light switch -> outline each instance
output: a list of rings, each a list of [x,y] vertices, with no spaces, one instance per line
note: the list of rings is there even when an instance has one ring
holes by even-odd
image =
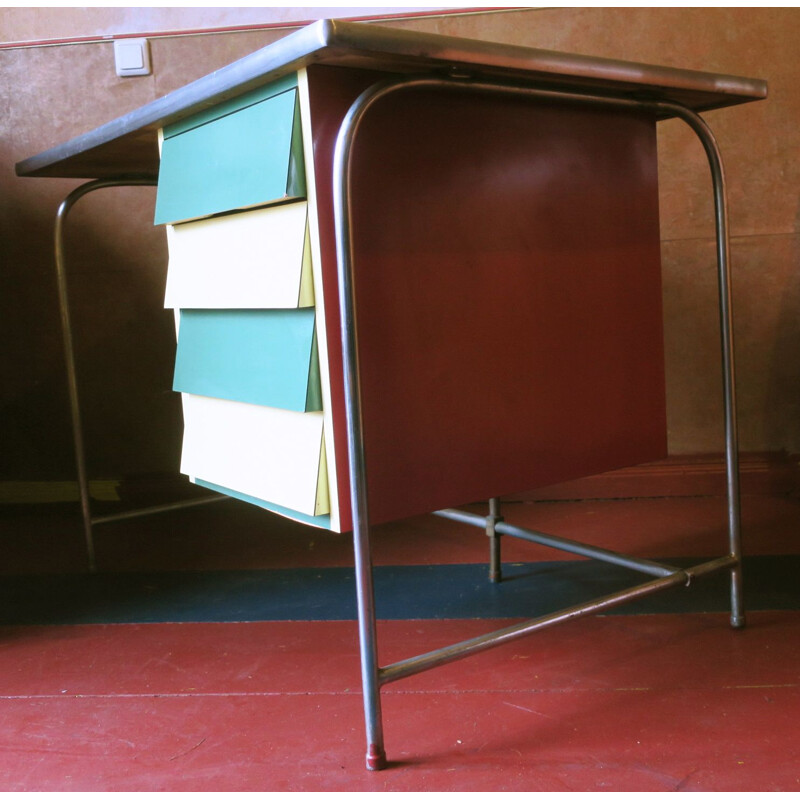
[[[145,37],[138,39],[123,39],[114,41],[114,47],[116,74],[121,77],[130,76],[148,75],[151,73],[149,43]]]

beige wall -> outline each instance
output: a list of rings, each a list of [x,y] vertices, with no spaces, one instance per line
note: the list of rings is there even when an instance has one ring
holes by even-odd
[[[436,11],[437,7],[291,7],[101,7],[95,8],[43,7],[0,9],[3,20],[0,36],[4,42],[33,41],[51,39],[197,30],[250,26],[295,26],[299,22],[325,18],[364,18],[417,15]]]
[[[795,50],[800,37],[800,12],[794,9],[544,9],[391,22],[397,27],[768,79],[771,97],[765,102],[708,113],[726,159],[730,189],[741,437],[744,450],[800,452],[800,249],[798,242],[800,163],[800,63]],[[71,475],[71,450],[51,251],[52,219],[59,202],[76,181],[15,178],[14,163],[128,111],[287,34],[282,30],[152,39],[153,76],[122,79],[115,77],[111,42],[0,51],[0,297],[2,399],[0,480],[44,480]],[[180,405],[169,390],[173,337],[171,316],[161,309],[166,256],[162,233],[151,228],[153,193],[150,189],[114,189],[88,196],[74,210],[68,242],[78,351],[92,477],[116,477],[178,470]],[[722,449],[712,207],[708,172],[700,146],[680,122],[662,123],[659,136],[670,450],[675,454],[714,452]],[[184,28],[254,22],[250,9],[147,9],[142,25],[131,9],[109,20],[110,9],[15,9],[2,9],[5,41],[97,33]]]

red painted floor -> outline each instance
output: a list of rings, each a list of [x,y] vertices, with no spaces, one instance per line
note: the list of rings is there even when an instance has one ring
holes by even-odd
[[[389,770],[370,774],[363,769],[364,740],[355,624],[351,622],[280,622],[10,627],[0,629],[0,789],[8,791],[388,790],[393,791],[800,791],[800,611],[751,612],[746,630],[733,632],[720,614],[613,616],[582,619],[386,687],[383,692]],[[239,504],[222,505],[98,529],[98,553],[104,569],[210,569],[342,565],[351,560],[348,538],[311,533]],[[531,504],[507,509],[512,521],[644,555],[691,555],[723,552],[724,509],[717,498]],[[80,570],[80,535],[73,515],[51,510],[16,514],[0,523],[6,553],[5,572]],[[477,562],[485,558],[484,534],[441,519],[423,518],[377,531],[376,560],[380,564]],[[408,620],[379,623],[382,663],[451,643],[506,624],[497,620]],[[743,501],[747,550],[751,554],[800,553],[799,500],[753,496]],[[553,559],[553,552],[511,541],[504,552],[508,560]]]

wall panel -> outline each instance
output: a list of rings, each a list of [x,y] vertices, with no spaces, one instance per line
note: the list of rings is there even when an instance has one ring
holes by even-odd
[[[797,285],[800,164],[800,63],[795,54],[800,35],[800,11],[791,8],[565,9],[556,8],[392,22],[398,27],[763,78],[771,82],[768,101],[707,115],[717,132],[729,172],[738,345],[742,443],[747,450],[800,452],[800,425],[796,402],[800,385],[800,290]],[[115,76],[111,42],[0,51],[0,248],[3,290],[0,301],[5,336],[0,358],[2,393],[0,480],[69,478],[72,471],[51,251],[52,220],[58,203],[75,182],[14,178],[13,163],[109,120],[280,37],[279,30],[152,40],[153,76],[120,79]],[[151,230],[153,192],[131,188],[84,199],[75,212],[68,243],[76,279],[76,337],[89,424],[91,477],[115,477],[176,471],[181,410],[169,387],[174,345],[170,313],[160,310],[166,255],[163,231]],[[701,148],[678,122],[668,122],[659,133],[669,447],[672,454],[718,451],[722,441],[715,428],[717,413],[715,299],[713,283],[713,225],[707,170]],[[92,15],[97,32],[105,30],[108,9],[46,10],[70,36]],[[24,38],[25,24],[33,32],[32,9],[3,9],[6,38]],[[181,27],[181,9],[169,9],[171,27]],[[246,23],[249,9],[228,9],[225,19],[238,10]]]

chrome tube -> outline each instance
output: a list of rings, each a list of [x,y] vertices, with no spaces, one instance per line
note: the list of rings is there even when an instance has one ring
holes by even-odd
[[[347,445],[354,552],[363,699],[367,742],[366,767],[372,771],[386,767],[378,674],[377,640],[368,509],[366,464],[361,407],[356,306],[352,262],[350,173],[353,142],[364,113],[383,92],[383,84],[377,84],[366,91],[352,104],[341,125],[335,147],[333,171],[333,193],[344,384],[345,414],[347,422]]]
[[[392,682],[506,643],[561,622],[597,613],[681,583],[688,585],[693,578],[728,567],[735,561],[731,555],[685,569],[640,585],[495,631],[443,648],[398,662],[380,670],[381,685]]]
[[[677,104],[662,102],[650,105],[685,121],[701,141],[709,163],[714,194],[722,369],[725,431],[728,531],[730,552],[736,561],[731,570],[731,626],[742,629],[746,624],[742,586],[742,552],[738,439],[735,385],[734,341],[729,229],[725,173],[720,150],[710,127],[697,113]]]
[[[545,546],[630,569],[646,574],[663,577],[675,572],[676,568],[649,560],[626,555],[602,548],[549,534],[516,526],[500,521],[495,526],[497,533],[512,536]],[[444,509],[433,514],[481,527],[486,519],[478,515],[453,509]]]
[[[557,549],[597,560],[614,565],[627,568],[646,574],[657,576],[667,576],[675,572],[676,568],[649,560],[622,554],[609,550],[544,533],[537,531],[532,531],[505,523],[500,523],[497,527],[498,531],[503,534],[512,536]]]
[[[378,665],[367,496],[367,472],[362,423],[358,355],[357,312],[352,263],[350,170],[354,139],[364,115],[376,101],[402,88],[442,88],[528,96],[549,100],[652,111],[665,117],[677,116],[689,124],[702,141],[711,165],[715,196],[723,360],[730,555],[707,563],[715,569],[731,567],[732,624],[739,628],[745,623],[741,597],[741,546],[733,362],[733,350],[726,201],[722,162],[712,134],[700,116],[677,104],[635,99],[591,95],[472,80],[454,75],[450,78],[431,76],[394,78],[371,86],[354,101],[341,124],[335,150],[333,175],[334,219],[338,272],[351,505],[352,511],[364,703],[368,745],[367,767],[377,770],[385,765],[380,702],[380,685],[433,666],[503,642],[555,622],[606,608],[691,578],[711,568],[706,565],[685,571],[500,523],[494,525],[494,531],[527,538],[568,551],[660,576],[637,588],[447,649],[434,657],[429,654],[381,670]],[[470,514],[448,510],[436,513],[473,524]],[[482,527],[487,518],[479,518]]]
[[[438,77],[409,77],[405,76],[377,83],[368,88],[352,103],[341,124],[335,147],[332,179],[343,367],[344,393],[351,505],[363,695],[367,741],[367,769],[382,769],[386,763],[381,714],[379,673],[369,525],[366,458],[364,445],[358,356],[357,309],[353,276],[353,252],[351,236],[352,201],[350,184],[353,144],[364,115],[378,100],[400,89],[428,87],[448,87],[465,88],[471,91],[496,91],[549,96],[560,96],[556,93],[495,84],[479,84]],[[637,105],[632,101],[613,101],[623,105]],[[587,97],[586,102],[597,102],[597,98]]]
[[[478,527],[483,527],[485,523],[485,518],[478,514],[457,509],[442,509],[430,513],[434,516],[438,516]]]
[[[88,568],[91,573],[97,570],[92,528],[89,488],[86,467],[85,451],[74,352],[74,346],[67,285],[64,245],[64,227],[68,213],[79,199],[89,193],[98,189],[125,186],[148,186],[157,185],[153,178],[130,178],[115,180],[99,180],[86,183],[73,190],[59,206],[56,216],[54,235],[54,249],[63,345],[67,378],[76,467],[79,490]]]
[[[215,496],[191,499],[153,506],[135,510],[96,517],[91,517],[91,524],[97,525],[132,519],[140,517],[214,503],[233,499],[226,495],[215,495]]]

